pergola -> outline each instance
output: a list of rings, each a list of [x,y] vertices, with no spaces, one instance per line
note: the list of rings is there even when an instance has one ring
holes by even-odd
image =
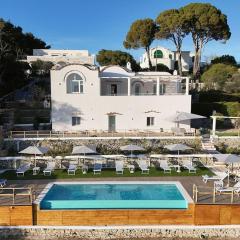
[[[161,80],[162,81],[170,81],[168,82],[175,81],[179,81],[185,79],[186,81],[186,90],[185,94],[188,95],[189,93],[189,77],[183,77],[171,75],[172,76],[164,75],[160,75],[162,76],[156,75],[137,75],[133,76],[103,76],[99,78],[102,79],[127,79],[127,96],[130,96],[131,94],[131,80],[137,80],[150,81],[155,80],[156,82],[156,88],[157,90],[156,95],[160,95],[159,88]]]

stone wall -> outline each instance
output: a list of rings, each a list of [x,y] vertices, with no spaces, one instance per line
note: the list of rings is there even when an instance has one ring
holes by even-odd
[[[55,239],[53,240],[62,239],[97,239],[132,239],[168,239],[213,239],[239,239],[240,233],[240,227],[234,226],[225,227],[223,226],[203,226],[205,227],[191,226],[188,227],[184,226],[169,226],[139,227],[131,227],[95,228],[85,228],[77,227],[73,228],[65,227],[61,228],[55,227],[38,227],[0,227],[0,240],[9,239],[13,240],[16,239]]]
[[[240,138],[215,138],[214,141],[214,143],[218,150],[223,153],[227,152],[228,153],[234,153],[239,154],[240,152]]]
[[[86,145],[93,144],[97,146],[97,151],[101,154],[117,154],[121,153],[120,146],[128,144],[136,144],[141,146],[145,148],[147,153],[164,153],[167,151],[163,147],[168,144],[179,143],[186,144],[194,148],[198,153],[201,148],[201,140],[197,138],[195,139],[170,139],[166,140],[152,139],[102,139],[80,140],[76,139],[70,140],[54,140],[32,141],[9,141],[5,142],[5,148],[13,150],[17,153],[19,149],[21,150],[30,145],[36,145],[45,146],[50,149],[50,154],[55,155],[70,154],[73,146],[82,145]]]

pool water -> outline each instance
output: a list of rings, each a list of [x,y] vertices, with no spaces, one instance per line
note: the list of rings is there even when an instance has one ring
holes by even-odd
[[[53,184],[39,205],[41,209],[187,209],[188,204],[176,184],[97,184]]]

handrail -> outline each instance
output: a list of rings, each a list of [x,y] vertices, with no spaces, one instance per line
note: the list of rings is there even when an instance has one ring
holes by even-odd
[[[198,186],[194,184],[193,185],[193,199],[196,204],[198,201],[199,196],[202,194],[202,195],[206,195],[207,194],[212,195],[213,201],[212,203],[216,204],[216,196],[218,192],[217,191],[215,185],[213,188],[208,186]],[[234,199],[234,190],[227,192],[222,192],[219,194],[227,195],[231,195],[230,203],[232,204]]]
[[[15,205],[16,201],[16,196],[28,196],[29,198],[29,202],[31,205],[33,197],[32,194],[32,188],[17,187],[13,188],[7,187],[3,187],[5,188],[1,188],[0,195],[0,197],[5,196],[12,196],[12,204]],[[27,192],[17,192],[17,190],[24,190]],[[6,190],[11,190],[11,192],[6,192]]]

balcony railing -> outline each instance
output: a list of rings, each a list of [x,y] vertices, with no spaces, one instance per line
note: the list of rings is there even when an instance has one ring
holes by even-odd
[[[139,94],[131,93],[130,96],[160,96],[173,95],[171,96],[178,95],[183,95],[186,93],[181,92],[183,93],[163,93],[158,95],[155,93],[141,93]],[[115,94],[108,93],[104,94],[101,94],[101,96],[128,96],[128,94],[126,93],[119,93]]]
[[[173,131],[169,129],[149,130],[151,129],[143,130],[139,130],[135,129],[137,130],[119,130],[115,132],[103,131],[92,130],[86,131],[44,131],[46,130],[38,131],[13,131],[9,132],[8,137],[8,138],[12,138],[16,139],[21,138],[25,139],[32,138],[81,138],[110,137],[126,138],[130,137],[183,137],[196,136],[199,134],[196,134],[195,129],[192,129],[181,133],[177,133],[171,132]]]

